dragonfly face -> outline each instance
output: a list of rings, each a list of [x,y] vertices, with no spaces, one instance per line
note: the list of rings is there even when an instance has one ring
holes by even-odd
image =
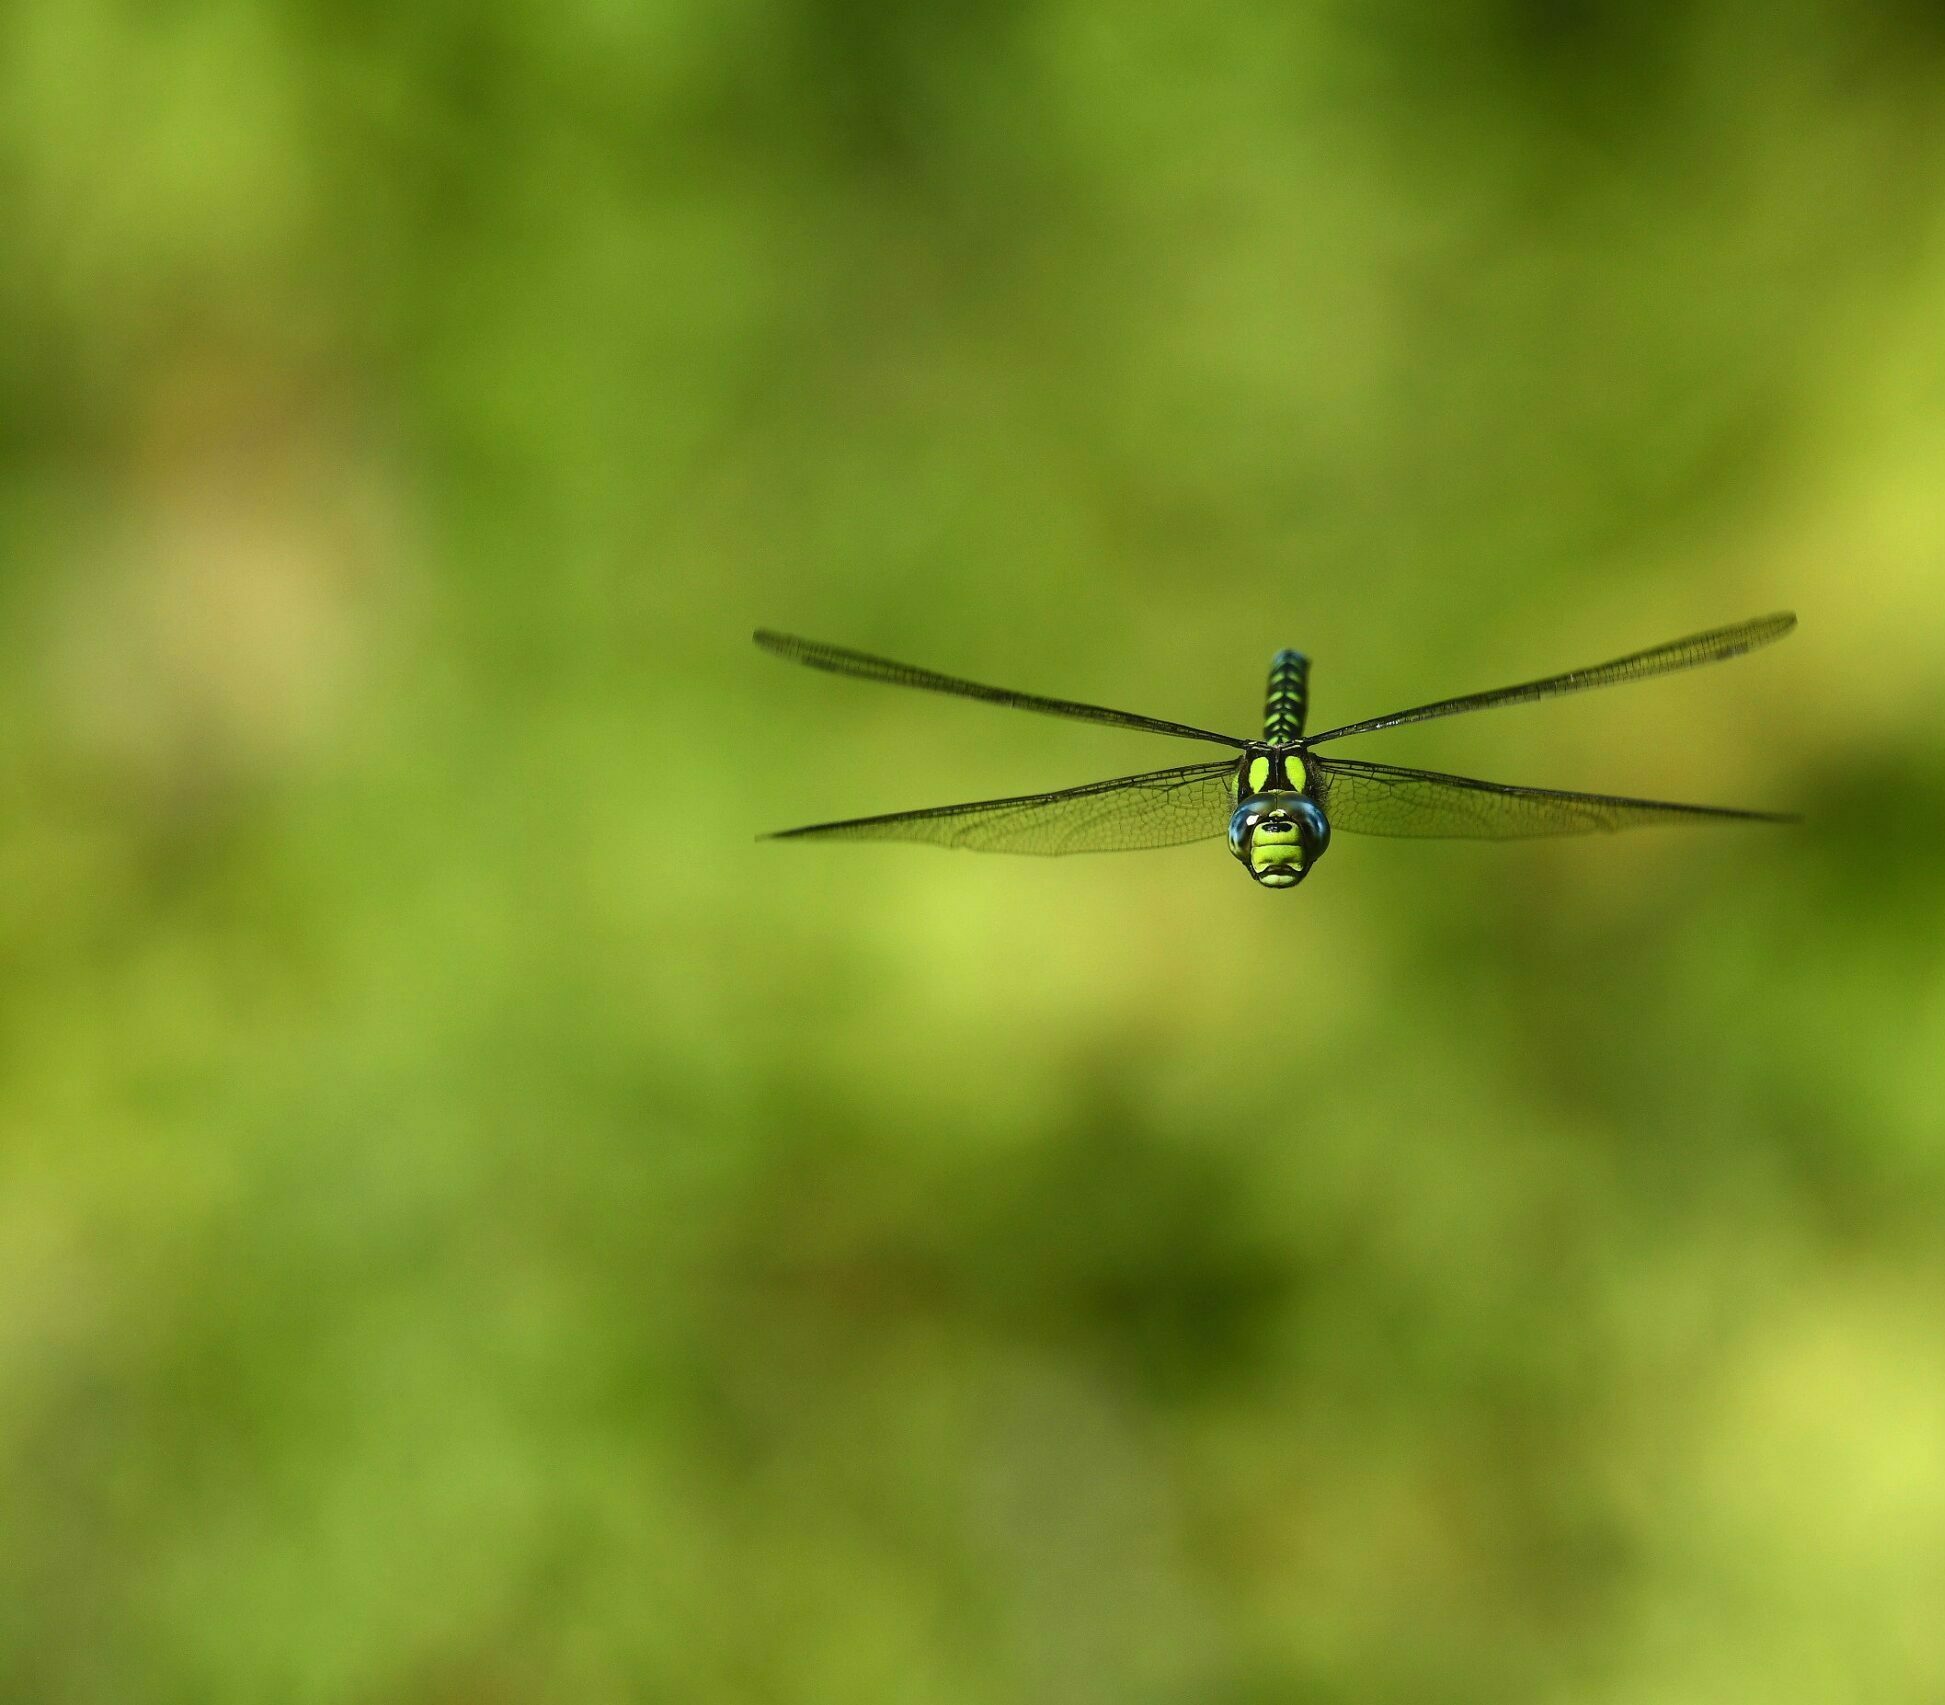
[[[1237,766],[1238,803],[1230,818],[1227,835],[1231,852],[1259,884],[1274,889],[1295,887],[1308,873],[1329,845],[1330,827],[1324,812],[1302,789],[1306,782],[1301,757],[1297,752],[1252,745]]]

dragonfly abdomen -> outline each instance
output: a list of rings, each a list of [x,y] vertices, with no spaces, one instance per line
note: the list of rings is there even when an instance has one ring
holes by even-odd
[[[1265,741],[1274,744],[1296,740],[1303,732],[1307,707],[1308,658],[1297,651],[1286,649],[1278,652],[1273,660],[1268,683],[1265,714]]]

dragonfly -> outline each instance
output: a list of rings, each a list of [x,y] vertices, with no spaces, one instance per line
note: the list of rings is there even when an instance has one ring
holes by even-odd
[[[1510,785],[1420,769],[1324,755],[1319,746],[1437,718],[1548,699],[1720,662],[1778,641],[1796,625],[1787,611],[1703,632],[1600,663],[1513,685],[1434,701],[1305,735],[1310,660],[1295,649],[1276,652],[1269,672],[1262,738],[1248,738],[1106,707],[1003,689],[768,630],[755,631],[759,648],[808,667],[879,683],[947,694],[1056,716],[1218,745],[1228,753],[1216,759],[1043,792],[814,824],[759,838],[913,842],[975,850],[1045,855],[1158,848],[1221,837],[1257,884],[1274,891],[1294,888],[1316,867],[1336,830],[1377,836],[1501,840],[1615,831],[1649,824],[1791,823],[1789,814]]]

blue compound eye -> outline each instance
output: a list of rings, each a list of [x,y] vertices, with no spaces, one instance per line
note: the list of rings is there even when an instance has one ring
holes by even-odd
[[[1292,814],[1296,819],[1309,859],[1313,860],[1321,855],[1328,847],[1330,836],[1329,822],[1321,808],[1307,796],[1300,796],[1292,809]]]
[[[1257,819],[1268,809],[1268,802],[1258,797],[1243,799],[1231,816],[1228,828],[1228,839],[1231,853],[1239,859],[1246,859],[1248,846]]]

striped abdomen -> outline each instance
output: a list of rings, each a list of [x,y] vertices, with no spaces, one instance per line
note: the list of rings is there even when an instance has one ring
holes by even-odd
[[[1273,745],[1294,740],[1303,733],[1307,706],[1307,680],[1309,661],[1302,653],[1285,649],[1276,654],[1269,677],[1265,713],[1265,740]]]

